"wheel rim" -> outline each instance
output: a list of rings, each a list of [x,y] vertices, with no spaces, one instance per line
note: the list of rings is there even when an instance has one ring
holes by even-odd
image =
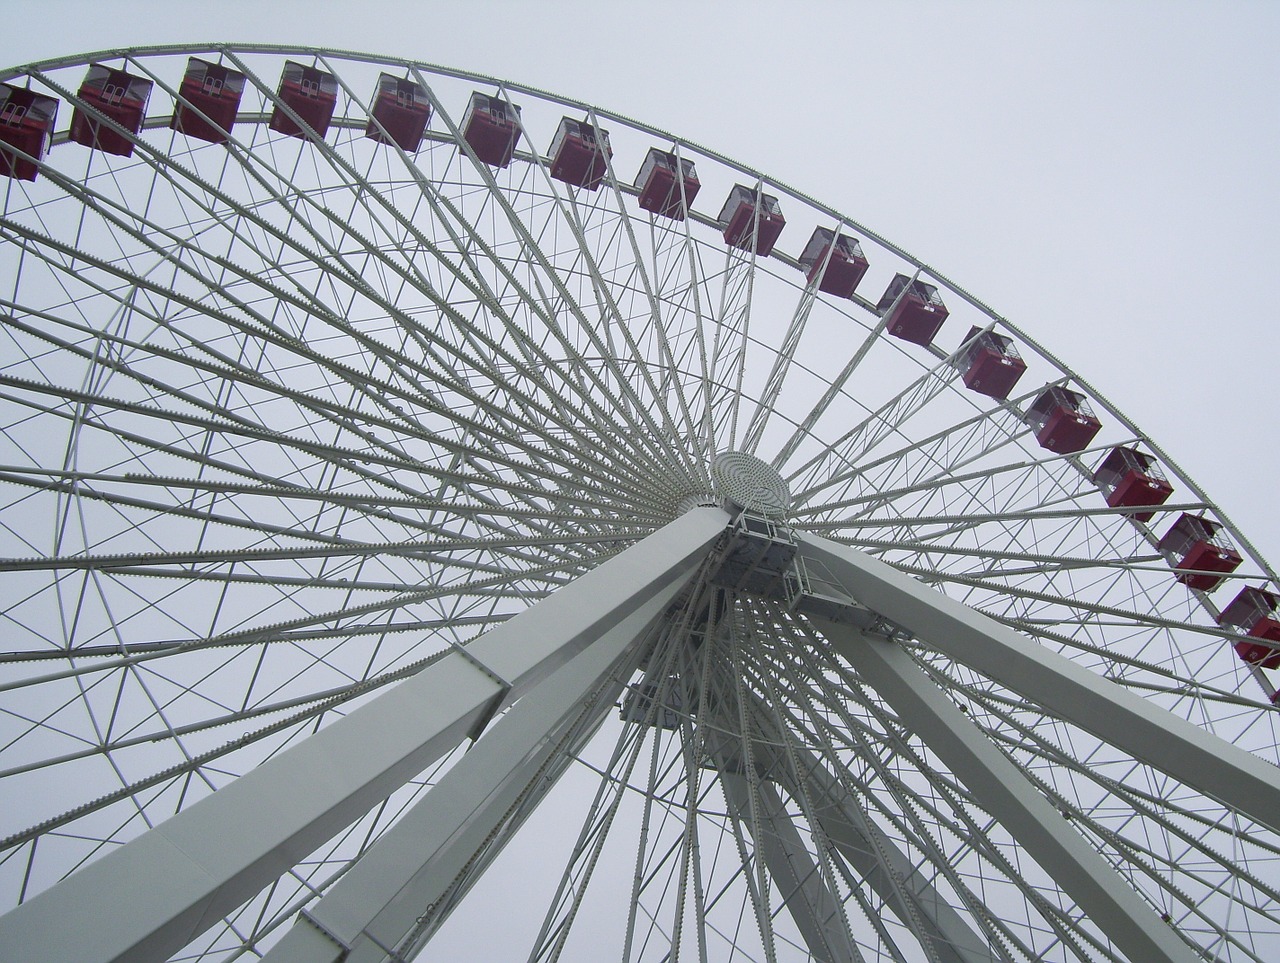
[[[127,69],[155,82],[147,123],[128,159],[57,142],[34,184],[7,180],[5,197],[4,540],[8,585],[4,763],[10,809],[2,877],[9,906],[247,770],[669,521],[687,504],[714,499],[712,460],[738,448],[772,461],[794,494],[789,521],[877,556],[1242,746],[1276,761],[1276,713],[1266,706],[1267,672],[1241,664],[1215,617],[1240,584],[1275,586],[1274,573],[1186,475],[1087,383],[947,279],[924,268],[953,312],[934,349],[888,338],[871,301],[836,299],[808,288],[795,258],[813,226],[860,237],[873,267],[862,293],[923,266],[856,223],[745,167],[602,109],[456,71],[332,52],[240,47],[204,51],[249,76],[231,149],[190,140],[166,127],[189,50],[135,50]],[[697,703],[710,685],[766,700],[780,733],[847,774],[886,838],[935,871],[972,927],[1015,957],[1054,959],[1115,952],[1052,884],[1016,867],[1014,841],[942,777],[938,760],[903,737],[895,717],[782,608],[743,597],[735,603],[713,670],[676,646],[664,650]],[[1194,794],[935,652],[914,648],[918,660],[1193,943],[1223,959],[1265,959],[1277,940],[1272,834]],[[734,850],[760,837],[760,785],[738,820],[700,759],[710,751],[693,715],[673,726],[627,726],[597,766],[649,764],[654,780],[625,807],[644,826],[659,803],[677,816],[675,838],[647,834],[636,864],[645,868],[624,909],[635,959],[659,958],[673,945],[768,958],[772,941],[804,942],[776,913],[759,860],[725,880],[733,895],[714,902],[722,868],[682,869],[704,818]],[[223,956],[277,930],[434,779],[426,772],[204,942]],[[1201,596],[1174,580],[1155,540],[1184,509],[1218,520],[1247,558],[1225,587]],[[1134,445],[1158,458],[1177,492],[1146,529],[1107,507],[1091,477],[1095,462],[1116,445]],[[337,121],[324,140],[281,137],[266,126],[285,59],[313,61],[339,78]],[[860,890],[841,859],[815,853],[815,866],[844,904],[840,924],[870,957],[929,953],[917,919],[882,923],[883,901]],[[427,142],[411,156],[364,137],[374,78],[386,68],[430,89],[434,113]],[[1105,422],[1104,432],[1079,459],[1041,450],[1020,416],[1047,382],[1083,391]],[[614,137],[614,163],[600,191],[572,190],[550,177],[542,146],[564,113],[584,115]],[[969,324],[1015,339],[1031,369],[1006,406],[965,390],[950,355]],[[476,163],[457,136],[467,92],[489,87],[524,108],[522,152],[506,170]],[[781,196],[790,226],[771,259],[725,247],[714,205],[737,182]],[[651,145],[696,160],[703,190],[686,222],[649,216],[637,206],[631,172]],[[14,72],[72,108],[87,57]],[[763,637],[812,653],[800,667],[782,662]],[[573,899],[556,902],[545,942],[553,948]],[[981,910],[1005,899],[1027,920],[1016,926]],[[605,793],[584,824],[598,828],[614,798]],[[749,927],[719,925],[750,904]]]

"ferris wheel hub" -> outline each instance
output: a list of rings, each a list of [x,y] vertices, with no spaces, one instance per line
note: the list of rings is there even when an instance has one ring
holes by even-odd
[[[0,685],[0,797],[24,801],[0,811],[0,943],[19,957],[100,960],[173,952],[205,959],[262,950],[273,960],[418,954],[474,883],[457,935],[490,919],[499,898],[550,903],[530,959],[584,953],[596,918],[638,955],[766,956],[779,943],[811,958],[920,957],[990,961],[1004,944],[1083,955],[1103,937],[1129,960],[1279,959],[1280,916],[1263,876],[1280,844],[1280,714],[1230,694],[1248,683],[1280,707],[1280,580],[1193,485],[1137,429],[1060,362],[971,296],[855,221],[743,166],[650,126],[519,84],[396,58],[259,44],[136,47],[18,67],[0,76],[0,284],[6,299],[0,419],[0,579],[9,579]],[[498,857],[525,819],[547,846],[576,844],[557,879]],[[580,761],[600,779],[586,813],[561,827],[583,782],[557,779]],[[505,927],[484,957],[507,958],[523,927]],[[66,927],[68,915],[87,912],[107,926]],[[706,194],[735,183],[718,217]]]
[[[711,466],[711,476],[716,491],[732,513],[745,510],[775,519],[782,518],[787,514],[791,499],[788,485],[774,468],[754,455],[737,451],[728,451],[717,455]]]

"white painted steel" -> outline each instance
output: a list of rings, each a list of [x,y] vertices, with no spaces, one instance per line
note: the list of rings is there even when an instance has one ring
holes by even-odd
[[[874,836],[869,822],[847,795],[831,784],[829,776],[816,765],[805,773],[810,786],[810,794],[819,802],[815,817],[822,832],[838,850],[843,859],[872,887],[881,892],[886,903],[894,907],[900,919],[909,925],[913,917],[920,920],[921,940],[940,960],[958,963],[989,963],[1006,958],[990,943],[982,939],[892,840]]]
[[[644,625],[670,600],[724,529],[727,516],[716,508],[692,511],[550,597],[454,653],[244,777],[0,918],[0,943],[19,958],[47,958],[85,961],[166,959],[239,904],[460,741],[489,714],[510,703],[642,607]]]
[[[1006,958],[989,938],[983,940],[894,841],[878,830],[849,789],[833,776],[811,750],[799,744],[788,748],[795,765],[790,765],[778,749],[766,755],[758,764],[795,799],[807,798],[812,810],[808,815],[818,834],[828,840],[858,879],[876,892],[904,926],[919,926],[918,939],[939,963],[999,963]],[[755,721],[768,743],[784,746],[783,734],[764,704],[754,706]]]
[[[643,603],[524,696],[473,744],[465,756],[321,898],[263,958],[274,963],[320,963],[324,960],[381,961],[388,947],[404,955],[403,945],[426,918],[438,923],[435,908],[460,874],[507,819],[511,808],[525,793],[540,797],[553,784],[557,758],[568,758],[574,744],[596,728],[604,714],[611,710],[622,682],[604,685],[608,677],[617,675],[619,661],[630,653],[631,660],[680,586],[678,582]]]
[[[0,201],[0,549],[0,907],[38,906],[41,893],[157,846],[151,866],[168,865],[163,831],[314,741],[316,746],[396,685],[456,678],[458,726],[485,725],[519,667],[478,640],[659,530],[690,505],[715,503],[710,465],[733,449],[773,466],[792,495],[769,511],[829,543],[807,573],[835,595],[835,556],[877,561],[903,576],[878,600],[928,639],[933,601],[969,628],[907,647],[914,663],[1207,961],[1266,963],[1280,957],[1280,882],[1270,769],[1280,760],[1280,712],[1268,705],[1278,673],[1241,663],[1216,615],[1244,583],[1278,589],[1275,573],[1182,469],[1070,367],[939,272],[843,213],[686,139],[574,99],[446,67],[340,51],[218,44],[67,57],[2,75],[62,101],[58,129],[35,182],[6,182]],[[1124,955],[1054,880],[1025,866],[1017,839],[784,597],[759,597],[703,585],[665,613],[657,653],[630,681],[633,707],[556,768],[594,767],[600,785],[571,833],[533,960],[594,956],[582,919],[612,930],[629,961],[804,958],[807,944],[755,849],[775,788],[844,915],[853,956],[902,962],[1122,960]],[[457,760],[452,756],[365,799],[369,809],[302,854],[238,826],[227,854],[259,846],[263,882],[181,953],[225,962],[261,952],[340,883]],[[154,82],[148,116],[129,158],[86,149],[66,136],[87,63],[97,58]],[[168,128],[189,55],[243,71],[246,89],[228,145],[204,143]],[[1184,510],[1221,522],[1246,559],[1217,590],[1196,594],[1175,580],[1155,543]],[[1091,475],[1099,459],[1120,444],[1153,454],[1176,490],[1146,524],[1108,505]],[[296,139],[270,130],[285,59],[333,72],[338,98],[328,133]],[[1048,383],[1085,393],[1104,425],[1085,451],[1061,456],[1038,446],[1023,415]],[[778,196],[789,224],[769,258],[726,247],[715,214],[735,182]],[[835,300],[809,284],[796,258],[814,225],[856,236],[872,266],[854,297]],[[421,146],[409,151],[364,136],[382,71],[420,83],[434,113]],[[890,337],[876,301],[894,273],[937,285],[952,317],[927,347]],[[543,149],[565,114],[608,130],[614,154],[598,191],[559,182]],[[959,355],[971,327],[1013,338],[1029,370],[1005,401],[965,389]],[[509,168],[489,168],[461,138],[464,105],[477,89],[522,107],[517,153]],[[682,221],[641,210],[634,173],[651,147],[695,163],[702,188]],[[705,768],[712,705],[715,731],[747,765],[746,818],[730,820],[720,767]],[[499,856],[470,897],[488,900],[512,872]],[[1237,746],[1220,761],[1197,728]],[[387,722],[388,742],[402,738],[408,714]]]
[[[1180,719],[969,608],[866,555],[812,535],[801,534],[801,555],[831,574],[848,595],[925,641],[928,645],[977,670],[1073,724],[1122,749],[1271,829],[1280,831],[1280,768]]]
[[[842,963],[855,960],[857,951],[852,945],[838,900],[825,885],[820,868],[807,849],[777,790],[766,782],[758,789],[761,837],[752,841],[778,890],[778,900],[795,920],[811,956],[824,963]],[[742,823],[750,822],[751,788],[745,776],[727,769],[720,777],[727,801],[735,818]]]
[[[876,691],[897,711],[902,721],[925,741],[977,797],[979,801],[1084,910],[1130,959],[1166,963],[1190,963],[1198,957],[1157,915],[1048,802],[1009,759],[945,697],[899,644],[845,625],[817,620],[824,634]]]

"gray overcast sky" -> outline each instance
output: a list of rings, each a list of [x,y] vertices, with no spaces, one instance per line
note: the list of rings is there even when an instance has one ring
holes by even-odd
[[[0,61],[9,64],[104,48],[195,39],[315,44],[407,56],[510,78],[605,105],[712,147],[821,199],[916,254],[1037,337],[1135,420],[1191,474],[1270,558],[1280,558],[1280,531],[1269,500],[1280,461],[1273,425],[1278,408],[1274,335],[1280,304],[1272,282],[1280,255],[1280,95],[1280,4],[1265,2],[932,2],[654,3],[546,2],[362,3],[223,0],[214,4],[8,0],[11,28],[0,34]]]
[[[419,3],[263,2],[169,3],[6,0],[9,28],[0,33],[0,61],[8,65],[92,50],[189,40],[302,43],[406,56],[509,78],[605,105],[718,150],[822,200],[917,255],[1024,328],[1119,406],[1195,478],[1273,563],[1280,560],[1280,532],[1273,501],[1280,456],[1275,427],[1280,395],[1275,347],[1280,301],[1274,280],[1280,259],[1280,56],[1280,4],[1269,2],[1087,2],[713,3],[491,2]]]

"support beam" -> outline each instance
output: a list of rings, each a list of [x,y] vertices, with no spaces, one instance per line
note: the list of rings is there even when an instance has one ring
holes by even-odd
[[[899,644],[848,625],[817,618],[813,619],[837,651],[895,711],[903,723],[916,733],[969,789],[978,801],[1131,960],[1147,963],[1194,963],[1200,958],[1058,812],[1007,756],[966,716],[942,692]]]
[[[167,959],[449,750],[498,709],[512,702],[647,602],[687,580],[729,521],[722,510],[694,509],[515,617],[277,756],[0,918],[0,943],[13,958],[94,961],[142,961]]]
[[[759,783],[757,807],[762,838],[754,840],[757,858],[764,860],[770,876],[812,956],[821,963],[851,963],[859,959],[845,926],[838,900],[829,890],[817,864],[807,849],[776,788],[769,781]],[[740,773],[722,770],[719,776],[732,816],[745,826],[750,826],[750,787],[747,778]]]
[[[497,854],[487,842],[506,823],[513,806],[529,791],[538,799],[550,789],[575,747],[561,745],[566,738],[575,743],[595,729],[614,703],[621,681],[589,706],[587,702],[645,639],[678,586],[673,586],[641,607],[521,699],[430,789],[396,825],[389,829],[327,893],[300,916],[286,937],[265,955],[264,963],[382,963],[391,948],[407,958],[404,941],[427,921],[436,926],[443,921],[433,909],[483,848],[486,859]]]
[[[750,716],[762,735],[752,751],[760,775],[779,785],[792,799],[807,798],[813,809],[812,818],[852,872],[869,886],[904,925],[914,930],[913,919],[919,923],[918,939],[929,940],[938,963],[1005,963],[1007,958],[980,936],[937,890],[894,841],[882,835],[873,840],[874,828],[856,801],[810,749],[785,734],[764,699],[755,696],[749,703]],[[721,773],[740,773],[743,763],[735,740],[725,735],[707,739],[708,750]],[[783,750],[784,740],[791,741],[789,752]],[[732,732],[732,723],[724,723],[722,728]]]
[[[779,782],[792,798],[798,798],[802,785],[814,808],[813,816],[818,826],[855,875],[861,877],[903,923],[910,927],[912,919],[918,920],[922,931],[918,938],[929,940],[939,963],[1003,963],[1007,958],[975,932],[894,841],[881,834],[873,840],[874,829],[859,805],[808,749],[797,745],[791,750],[802,772],[795,773],[779,758],[761,761],[768,765],[771,778]],[[767,739],[781,739],[763,728]]]
[[[1280,833],[1280,768],[1234,746],[937,591],[855,549],[802,532],[799,553],[812,571],[825,571],[855,600],[914,634],[945,655],[971,667],[1084,730],[1275,831]]]

